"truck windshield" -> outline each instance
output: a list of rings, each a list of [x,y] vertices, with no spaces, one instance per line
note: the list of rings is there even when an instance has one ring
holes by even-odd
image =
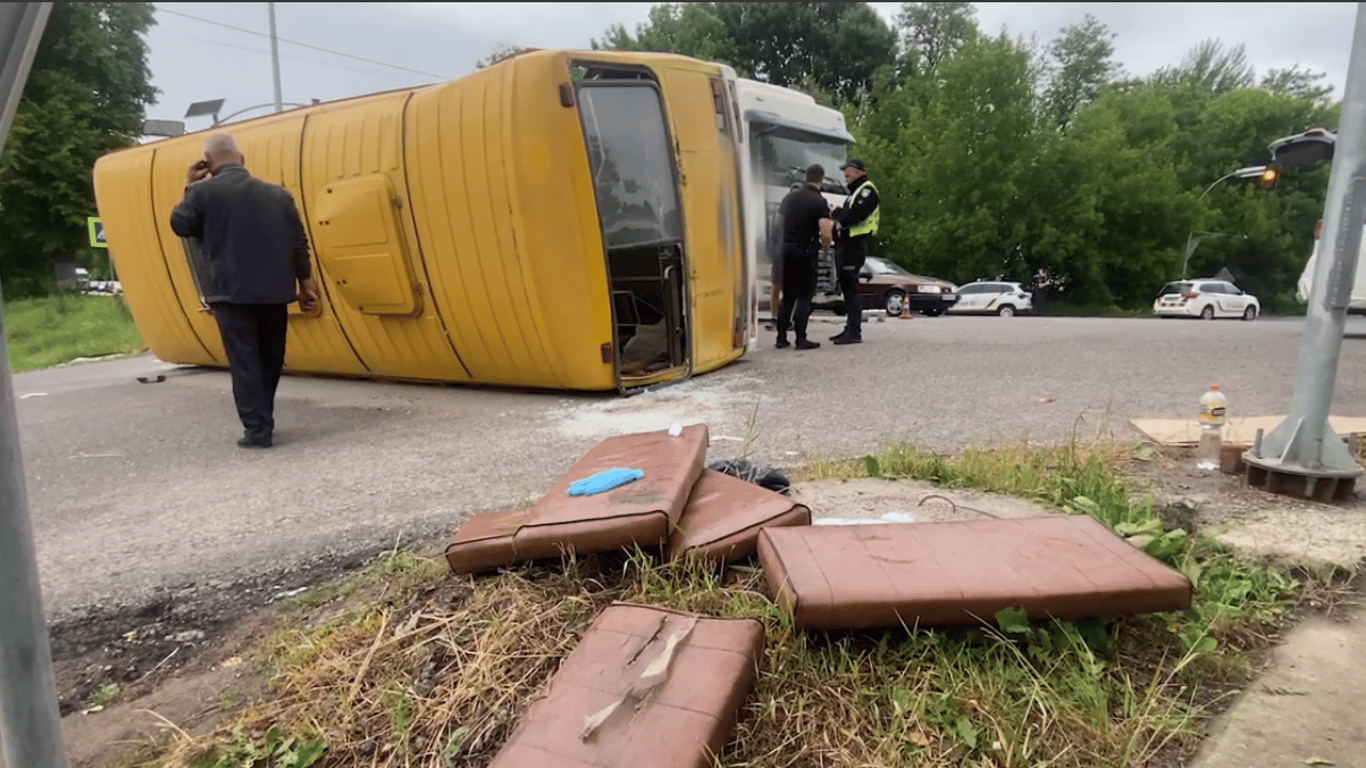
[[[843,195],[848,193],[838,168],[846,159],[846,145],[843,141],[783,126],[763,125],[754,132],[752,159],[756,165],[756,175],[764,179],[767,185],[785,188],[804,182],[806,167],[819,163],[827,172],[822,191]]]

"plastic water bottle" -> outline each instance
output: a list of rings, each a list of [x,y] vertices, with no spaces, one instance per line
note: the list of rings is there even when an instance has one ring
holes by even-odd
[[[1227,400],[1217,384],[1211,384],[1208,390],[1200,399],[1199,421],[1201,430],[1197,453],[1197,468],[1204,470],[1217,470],[1220,466],[1220,456],[1222,445],[1222,429],[1226,420]]]

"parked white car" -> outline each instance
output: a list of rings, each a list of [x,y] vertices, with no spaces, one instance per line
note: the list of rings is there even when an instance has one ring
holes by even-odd
[[[1260,313],[1260,304],[1256,297],[1246,293],[1231,283],[1217,280],[1204,279],[1170,282],[1163,287],[1153,305],[1154,314],[1160,317],[1184,317],[1211,320],[1217,318],[1239,318],[1249,321],[1255,319]]]
[[[958,288],[959,300],[948,311],[955,314],[993,314],[1005,317],[1010,317],[1020,313],[1028,313],[1033,311],[1031,294],[1029,290],[1017,283],[990,281],[981,281],[966,284]]]

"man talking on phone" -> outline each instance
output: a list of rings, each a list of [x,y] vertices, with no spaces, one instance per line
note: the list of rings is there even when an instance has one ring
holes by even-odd
[[[281,187],[252,177],[244,167],[244,157],[229,134],[219,133],[206,140],[204,157],[189,166],[183,198],[170,214],[171,229],[179,236],[198,239],[209,271],[202,289],[216,319],[230,367],[234,399],[245,434],[237,443],[242,448],[270,448],[273,443],[275,393],[284,364],[289,303],[297,301],[304,312],[316,311],[319,293],[312,277],[307,235],[290,192]]]

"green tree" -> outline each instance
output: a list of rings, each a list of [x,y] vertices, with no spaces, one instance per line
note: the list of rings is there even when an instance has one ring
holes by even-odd
[[[1320,82],[1326,77],[1326,73],[1303,70],[1297,64],[1287,69],[1272,69],[1262,79],[1260,87],[1272,93],[1306,98],[1316,103],[1326,104],[1334,86]]]
[[[602,41],[590,40],[593,49],[671,52],[706,60],[728,62],[732,59],[734,38],[718,15],[718,3],[703,2],[657,4],[650,9],[647,22],[637,25],[635,34],[628,33],[623,25],[615,24],[608,28]]]
[[[847,101],[866,93],[878,68],[891,63],[895,55],[895,34],[867,3],[696,3],[654,5],[646,23],[638,25],[633,35],[620,24],[609,27],[602,40],[592,40],[593,47],[629,50],[666,51],[729,64],[741,75],[786,87],[808,86]]]
[[[943,61],[977,36],[976,9],[970,2],[928,2],[924,3],[904,3],[896,19],[901,38],[902,47],[927,70],[934,70]]]
[[[1018,42],[1003,37],[974,39],[940,62],[937,77],[941,87],[925,89],[913,84],[885,97],[886,107],[905,115],[904,120],[859,126],[859,152],[867,157],[883,198],[883,223],[877,242],[880,252],[913,270],[961,281],[987,275],[1027,272],[1026,225],[1018,216],[1038,153],[1033,83],[1030,77],[1029,51]]]
[[[1247,62],[1245,46],[1240,44],[1226,49],[1219,40],[1205,40],[1193,48],[1178,66],[1160,69],[1152,79],[1157,82],[1195,84],[1212,93],[1222,93],[1252,86],[1255,81],[1255,69]]]
[[[1044,95],[1045,108],[1054,125],[1060,130],[1065,129],[1079,108],[1096,97],[1103,85],[1120,76],[1120,67],[1113,59],[1114,48],[1112,42],[1117,36],[1088,12],[1082,22],[1064,27],[1061,36],[1053,41],[1048,48],[1048,54],[1052,60],[1048,73],[1049,82]]]
[[[155,22],[150,3],[54,3],[0,163],[0,275],[8,298],[42,293],[52,285],[54,261],[72,258],[88,246],[86,217],[96,212],[89,171],[100,154],[136,143],[146,106],[155,102],[157,90],[150,85],[145,34]]]
[[[1162,87],[1146,85],[1140,87],[1104,90],[1094,103],[1080,110],[1067,137],[1075,161],[1069,171],[1087,190],[1094,213],[1082,235],[1084,242],[1074,298],[1081,303],[1102,302],[1137,308],[1151,301],[1153,292],[1179,272],[1181,260],[1180,246],[1194,223],[1193,203],[1197,194],[1184,191],[1176,171],[1173,146],[1178,133],[1176,110]]]
[[[526,49],[522,46],[508,43],[498,43],[489,55],[476,61],[475,65],[475,69],[481,69],[517,54]]]

